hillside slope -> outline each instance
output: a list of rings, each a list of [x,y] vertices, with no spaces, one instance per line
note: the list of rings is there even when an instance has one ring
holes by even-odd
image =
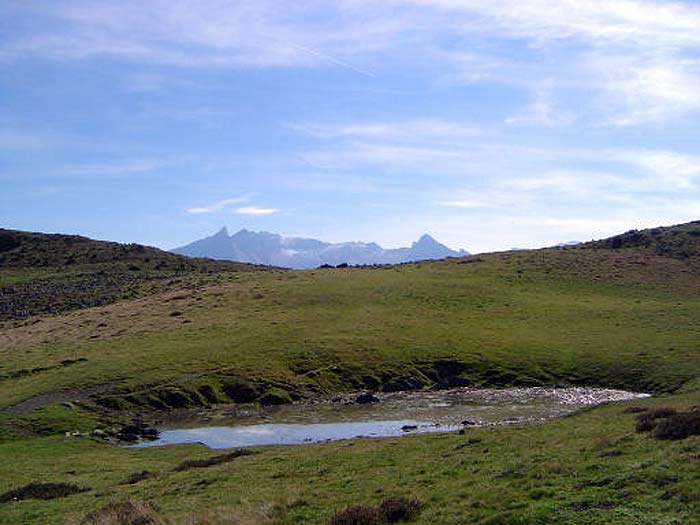
[[[246,264],[187,258],[142,245],[97,241],[83,237],[70,235],[34,233],[0,229],[0,321],[23,319],[42,314],[50,314],[109,304],[121,299],[136,298],[179,287],[192,280],[209,281],[218,274],[262,269]]]
[[[8,406],[52,391],[91,392],[87,400],[113,410],[151,410],[172,405],[191,406],[229,400],[227,384],[252,381],[259,396],[272,389],[285,392],[292,399],[337,391],[398,385],[407,377],[418,377],[424,385],[450,382],[497,385],[520,384],[596,384],[652,391],[669,391],[700,375],[700,313],[698,256],[672,257],[650,253],[646,247],[615,250],[591,246],[496,254],[382,268],[329,269],[300,272],[279,271],[214,273],[212,281],[183,277],[173,292],[168,283],[137,299],[37,320],[0,331],[0,374],[10,379],[0,382],[0,405]],[[83,359],[71,367],[55,367],[58,362]],[[205,271],[213,262],[197,262]],[[213,392],[207,399],[201,389]]]
[[[0,479],[0,494],[37,481],[68,482],[86,491],[61,499],[0,503],[0,522],[48,524],[79,523],[84,516],[114,501],[141,500],[154,504],[173,523],[321,524],[346,505],[377,504],[386,496],[417,496],[425,505],[415,524],[615,524],[699,523],[698,435],[682,441],[658,441],[634,430],[634,411],[670,406],[683,411],[700,404],[700,255],[690,250],[697,224],[662,229],[653,239],[672,238],[683,249],[658,252],[656,243],[637,240],[633,246],[606,240],[581,246],[495,254],[381,268],[353,268],[304,271],[217,271],[189,272],[135,298],[50,316],[33,315],[0,328],[0,452],[7,475]],[[634,407],[611,405],[542,425],[468,429],[465,434],[425,435],[383,440],[355,440],[311,446],[263,448],[235,461],[181,472],[178,465],[220,454],[194,445],[147,449],[117,448],[96,438],[64,435],[108,428],[137,417],[153,422],[169,417],[172,410],[192,408],[197,413],[210,404],[265,398],[286,401],[367,388],[389,390],[415,387],[417,382],[424,387],[580,384],[613,386],[672,395],[634,403]],[[34,279],[44,269],[0,269],[1,278]],[[74,279],[64,268],[48,267],[50,271]]]

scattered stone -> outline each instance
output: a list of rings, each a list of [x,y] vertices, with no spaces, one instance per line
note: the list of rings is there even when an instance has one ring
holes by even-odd
[[[155,440],[159,438],[160,433],[157,429],[148,427],[148,425],[139,421],[126,425],[117,430],[116,435],[117,439],[121,441],[132,443],[143,439],[148,440]]]
[[[368,392],[364,392],[357,396],[355,400],[356,404],[364,404],[377,403],[381,400],[372,393]]]
[[[417,390],[423,388],[424,384],[419,378],[412,376],[407,377],[397,378],[389,381],[382,386],[382,392],[393,392]]]

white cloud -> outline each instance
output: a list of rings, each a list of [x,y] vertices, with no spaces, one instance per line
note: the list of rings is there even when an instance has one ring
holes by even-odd
[[[463,29],[469,31],[479,30],[490,32],[494,26],[500,31],[512,37],[533,39],[539,41],[547,41],[567,39],[577,39],[598,44],[611,43],[621,43],[651,46],[656,45],[676,46],[695,45],[700,44],[700,35],[697,30],[700,25],[700,8],[691,3],[661,1],[657,0],[616,0],[612,2],[605,0],[531,0],[515,3],[511,0],[412,0],[415,4],[451,11],[455,25],[463,24]],[[460,12],[466,12],[483,19],[473,18],[462,20],[455,14]]]
[[[693,189],[700,190],[700,155],[695,155],[663,150],[608,150],[602,154],[614,161],[618,161],[642,169],[648,177],[636,182],[647,190],[656,191],[679,192]]]
[[[29,1],[5,8],[5,17],[24,15],[54,19],[44,27],[36,23],[34,32],[6,40],[3,51],[5,56],[37,55],[64,60],[80,60],[103,57],[115,57],[131,61],[195,67],[255,66],[260,67],[335,65],[365,75],[373,75],[363,68],[344,59],[347,48],[357,51],[384,47],[395,23],[388,19],[378,19],[367,12],[355,12],[351,3],[333,9],[320,0],[283,4],[270,0],[240,0],[236,2],[217,0],[204,3],[192,0],[154,0],[146,3],[133,0],[111,3],[94,0],[78,0],[73,2],[57,1],[50,4]]]
[[[253,206],[246,207],[236,208],[236,213],[246,215],[269,215],[274,214],[279,212],[279,210],[274,208],[265,208]]]
[[[230,206],[242,203],[248,200],[250,197],[245,196],[241,197],[229,198],[217,201],[205,206],[199,207],[195,207],[187,209],[186,212],[192,214],[205,214],[214,213],[223,209]]]
[[[692,59],[675,56],[643,56],[637,57],[613,55],[596,52],[587,58],[588,66],[595,78],[600,78],[600,86],[605,96],[602,103],[608,106],[602,109],[609,115],[608,122],[618,126],[627,126],[666,120],[700,109],[700,59]]]

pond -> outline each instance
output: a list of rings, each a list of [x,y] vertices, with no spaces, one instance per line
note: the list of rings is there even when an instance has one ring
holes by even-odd
[[[148,447],[187,443],[197,443],[213,448],[224,448],[275,445],[294,445],[365,437],[369,438],[392,437],[422,433],[456,431],[466,427],[491,426],[542,422],[567,415],[583,408],[606,403],[642,399],[649,395],[618,390],[580,387],[566,388],[537,388],[482,389],[464,388],[436,391],[420,391],[377,394],[378,402],[362,404],[353,403],[351,398],[339,398],[265,408],[235,405],[189,414],[163,422],[163,429],[158,440],[135,445],[141,447]]]

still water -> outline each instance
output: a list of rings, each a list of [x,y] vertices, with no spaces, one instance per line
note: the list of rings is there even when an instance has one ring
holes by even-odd
[[[213,448],[224,448],[275,445],[294,445],[365,437],[369,438],[394,437],[419,433],[456,431],[466,427],[530,423],[536,423],[567,415],[588,406],[645,398],[649,395],[618,390],[594,388],[539,388],[479,389],[465,388],[437,391],[421,391],[378,394],[380,402],[362,405],[351,403],[350,399],[322,400],[265,409],[253,406],[228,406],[191,414],[179,420],[168,420],[158,440],[135,446],[146,447],[188,443],[198,443]]]

